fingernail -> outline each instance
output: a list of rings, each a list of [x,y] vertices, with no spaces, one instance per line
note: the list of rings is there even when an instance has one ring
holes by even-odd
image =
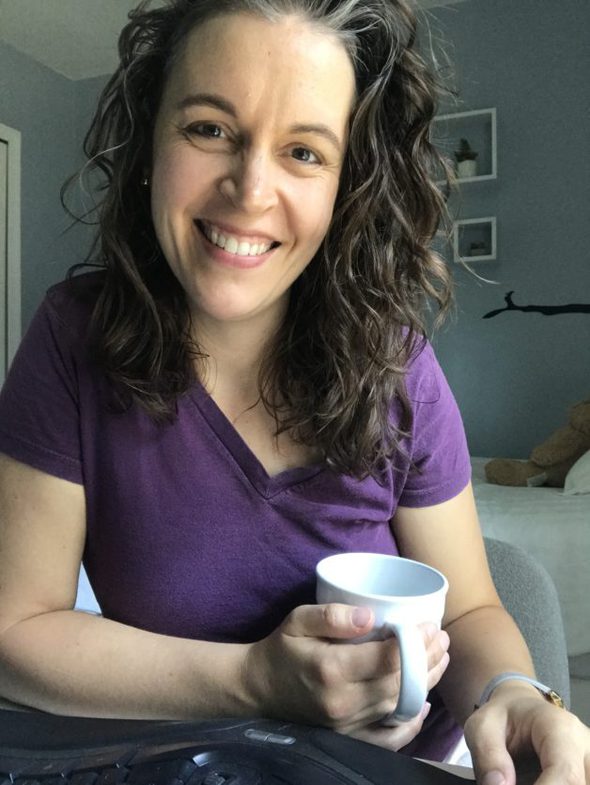
[[[369,608],[363,607],[358,607],[353,610],[352,615],[352,621],[354,625],[360,628],[364,627],[369,623],[371,616],[371,612]]]
[[[482,780],[482,785],[504,785],[505,781],[504,775],[499,770],[494,770],[486,773]]]
[[[421,715],[421,717],[424,721],[429,714],[432,707],[431,703],[427,702],[426,702],[422,710]]]

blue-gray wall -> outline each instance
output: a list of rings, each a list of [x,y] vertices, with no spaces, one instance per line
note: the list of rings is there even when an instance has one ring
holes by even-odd
[[[22,201],[21,206],[22,238],[21,264],[22,268],[22,321],[24,330],[47,288],[55,282],[62,279],[68,267],[77,260],[86,242],[79,230],[63,234],[70,222],[60,205],[59,192],[62,183],[73,171],[79,160],[77,152],[78,136],[75,120],[77,85],[0,41],[0,122],[21,132],[22,175],[21,179]]]
[[[436,340],[437,352],[463,413],[473,455],[527,457],[532,447],[565,421],[568,405],[590,396],[590,313],[544,316],[537,313],[506,312],[484,321],[482,315],[504,305],[504,294],[514,289],[514,302],[520,305],[590,304],[590,4],[587,0],[473,0],[436,11],[434,27],[451,42],[463,110],[496,106],[498,115],[498,180],[464,185],[461,197],[461,218],[497,215],[498,225],[498,263],[472,264],[477,273],[498,282],[498,286],[481,283],[456,264],[458,315]]]

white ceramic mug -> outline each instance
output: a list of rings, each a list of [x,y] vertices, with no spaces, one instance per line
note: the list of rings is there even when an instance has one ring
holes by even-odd
[[[401,682],[398,702],[395,710],[382,721],[385,725],[395,725],[410,720],[421,712],[427,696],[427,658],[423,637],[417,625],[423,622],[435,623],[440,630],[448,587],[448,582],[442,573],[422,563],[396,556],[368,553],[342,553],[325,558],[318,563],[316,569],[317,584],[316,595],[318,604],[341,603],[372,608],[375,619],[373,630],[368,635],[350,640],[360,643],[370,640],[382,640],[394,634],[399,643],[401,666]]]

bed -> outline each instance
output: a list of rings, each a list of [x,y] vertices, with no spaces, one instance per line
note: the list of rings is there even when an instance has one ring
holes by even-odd
[[[472,479],[477,507],[484,535],[520,546],[529,552],[547,569],[557,588],[563,615],[569,657],[590,652],[590,494],[565,496],[562,490],[544,487],[521,488],[500,486],[488,483],[485,478],[484,468],[487,458],[472,458]]]

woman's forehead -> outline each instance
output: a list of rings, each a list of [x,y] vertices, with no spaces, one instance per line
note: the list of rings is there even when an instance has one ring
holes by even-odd
[[[355,81],[352,63],[342,43],[332,34],[308,23],[300,17],[290,16],[275,22],[250,14],[234,14],[212,18],[189,33],[169,76],[166,92],[173,101],[182,101],[186,94],[197,92],[216,92],[240,103],[244,99],[266,101],[281,99],[286,107],[305,101],[325,106],[326,111],[338,113],[350,110]]]

